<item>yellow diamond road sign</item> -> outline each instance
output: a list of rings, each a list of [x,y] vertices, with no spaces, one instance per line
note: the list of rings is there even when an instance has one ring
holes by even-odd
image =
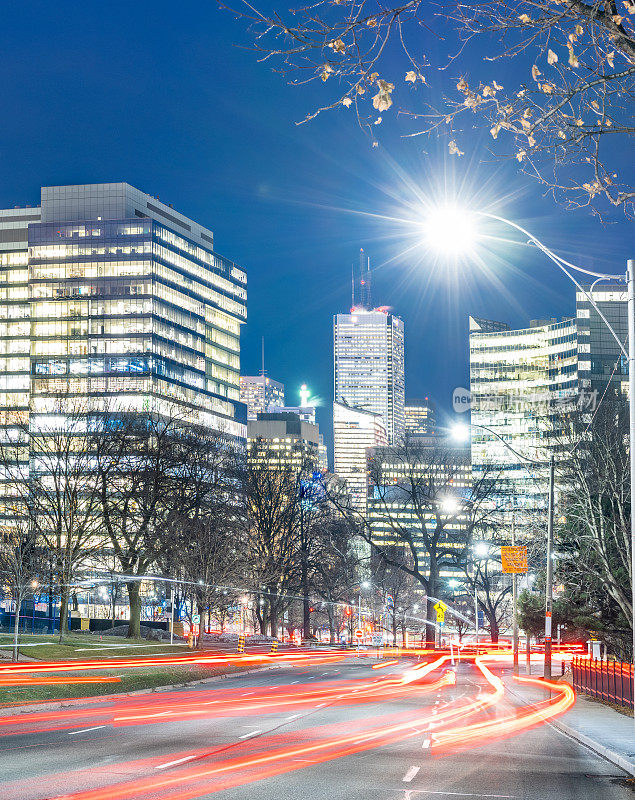
[[[445,614],[447,607],[442,601],[438,601],[434,606],[437,614],[437,623],[441,623],[444,622]]]

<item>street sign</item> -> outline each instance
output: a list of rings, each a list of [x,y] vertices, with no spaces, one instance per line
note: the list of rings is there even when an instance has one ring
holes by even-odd
[[[354,637],[359,640],[363,639],[363,633],[362,629],[358,629],[360,628],[356,629],[354,633]]]
[[[502,569],[503,573],[520,574],[524,574],[528,572],[527,550],[527,546],[501,546],[501,555]]]
[[[434,606],[437,616],[437,624],[444,624],[445,613],[447,606],[442,601],[438,601]]]
[[[201,624],[200,623],[200,615],[193,615],[192,619],[192,623],[195,625]]]

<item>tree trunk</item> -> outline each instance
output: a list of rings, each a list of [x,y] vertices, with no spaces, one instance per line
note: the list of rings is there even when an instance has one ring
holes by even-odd
[[[19,632],[20,612],[22,600],[22,596],[19,592],[16,601],[16,610],[14,624],[14,637],[13,656],[12,660],[16,663],[19,659]]]
[[[68,633],[68,607],[70,596],[70,588],[65,581],[60,588],[60,624],[59,628],[60,632],[59,641],[62,644],[64,636]]]
[[[272,599],[270,602],[270,628],[272,637],[277,638],[278,632],[277,607],[277,603]]]
[[[331,644],[336,644],[336,639],[335,626],[334,611],[332,605],[329,603],[327,607],[327,611],[329,627],[329,640]]]
[[[435,649],[436,641],[436,611],[434,607],[435,602],[432,597],[426,596],[426,620],[425,633],[426,649]]]
[[[397,628],[396,613],[393,606],[392,623],[392,631],[393,643],[393,647],[397,647]]]
[[[129,599],[130,615],[127,638],[141,638],[140,625],[141,607],[140,586],[139,582],[135,581],[126,583]]]
[[[203,634],[204,626],[205,610],[203,605],[197,603],[197,613],[199,617],[199,632],[196,645],[197,649],[203,649]]]
[[[497,644],[499,640],[499,626],[497,622],[495,613],[490,614],[492,615],[488,615],[488,620],[490,628],[490,636],[492,644]]]

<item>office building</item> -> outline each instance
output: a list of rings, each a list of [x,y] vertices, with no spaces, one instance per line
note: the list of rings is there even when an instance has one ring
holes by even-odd
[[[289,469],[295,472],[306,472],[325,469],[326,451],[317,425],[303,421],[297,414],[286,412],[279,413],[258,413],[256,420],[248,420],[248,456],[252,462],[260,465],[264,468],[283,470]]]
[[[215,252],[212,232],[150,195],[123,183],[43,187],[40,206],[0,211],[0,412],[6,425],[12,413],[51,414],[61,397],[75,397],[95,408],[113,407],[183,413],[188,419],[242,440],[246,437],[246,412],[239,400],[240,327],[246,318],[246,275],[240,267]]]
[[[506,447],[501,438],[518,452],[530,459],[546,461],[556,443],[558,431],[555,426],[559,409],[570,410],[578,401],[577,350],[577,332],[575,320],[536,320],[527,329],[511,330],[497,323],[498,330],[492,330],[493,322],[489,326],[489,332],[483,332],[482,321],[470,317],[470,367],[472,464],[475,479],[486,473],[497,477],[502,500],[519,508],[537,511],[543,509],[546,501],[544,470],[523,460]]]
[[[405,377],[404,372],[404,326],[401,319],[380,308],[370,310],[362,307],[354,307],[349,314],[337,314],[334,318],[334,398],[335,402],[380,416],[390,444],[398,443],[404,439],[404,424]]]
[[[582,425],[589,424],[599,400],[627,394],[628,364],[615,339],[588,298],[590,287],[584,287],[585,291],[576,293],[576,317],[558,322],[554,320],[534,320],[528,329],[512,330],[502,323],[470,318],[470,365],[472,462],[475,476],[486,471],[499,474],[502,494],[508,495],[505,505],[542,511],[546,506],[544,470],[525,463],[508,449],[497,436],[479,427],[484,426],[495,432],[521,454],[545,462],[553,451],[556,459],[561,458],[563,445],[561,436],[563,411],[575,415]],[[627,342],[628,315],[625,288],[614,284],[595,284],[592,290],[592,299],[623,343]]]
[[[434,410],[427,397],[422,401],[413,401],[406,404],[404,408],[405,436],[407,441],[412,441],[424,439],[428,439],[435,436],[436,431]]]
[[[333,408],[334,440],[334,473],[343,480],[348,490],[352,506],[361,513],[365,514],[368,491],[368,466],[367,457],[369,449],[388,444],[387,436],[381,415],[365,410],[351,407],[345,404],[335,402]]]
[[[263,374],[255,376],[240,376],[240,399],[247,407],[247,415],[249,420],[256,420],[258,413],[266,413],[270,411],[272,406],[281,407],[285,406],[285,390],[283,384],[268,377]]]

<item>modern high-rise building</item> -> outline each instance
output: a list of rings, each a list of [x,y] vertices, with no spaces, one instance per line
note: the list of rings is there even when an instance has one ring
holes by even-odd
[[[114,403],[129,410],[181,410],[190,420],[243,440],[246,436],[246,415],[239,398],[240,328],[246,317],[246,275],[242,269],[214,251],[213,233],[154,197],[124,183],[43,187],[40,206],[0,211],[0,413],[6,425],[9,412],[50,414],[61,396],[81,398],[94,405]]]
[[[590,287],[584,287],[585,291],[576,293],[576,317],[558,322],[551,320],[535,320],[528,329],[512,330],[502,323],[470,318],[470,366],[472,463],[475,478],[487,471],[498,475],[503,495],[507,492],[509,507],[542,510],[546,506],[545,471],[528,464],[505,447],[499,436],[521,454],[543,462],[553,453],[559,459],[563,446],[560,433],[563,411],[575,414],[583,425],[589,424],[598,403],[627,392],[628,366],[618,344],[589,299]],[[627,340],[628,316],[625,290],[614,285],[600,284],[593,287],[591,297],[624,344]],[[478,425],[491,429],[496,434],[490,434]]]
[[[577,354],[577,332],[574,318],[558,322],[535,321],[528,329],[514,330],[502,329],[482,333],[481,321],[470,317],[470,366],[472,466],[475,480],[485,473],[496,475],[502,496],[508,495],[515,508],[534,510],[542,509],[546,500],[544,472],[515,455],[501,440],[529,459],[545,462],[555,441],[553,423],[558,408],[569,409],[578,401]]]
[[[343,403],[335,402],[333,408],[334,440],[334,473],[344,481],[350,496],[352,506],[361,513],[365,513],[368,493],[368,449],[388,444],[387,436],[381,415],[365,410],[351,407]]]
[[[436,432],[434,408],[427,398],[422,401],[413,401],[406,404],[404,408],[405,424],[405,434],[406,440],[415,440],[426,439],[434,436]]]
[[[303,470],[309,471],[326,469],[326,451],[317,425],[306,422],[300,419],[299,415],[288,412],[280,413],[259,413],[256,420],[248,420],[248,451],[250,459],[264,468],[281,470],[288,469],[299,472]]]
[[[404,369],[404,325],[402,320],[381,307],[371,310],[356,306],[349,314],[337,314],[334,318],[334,398],[335,402],[380,416],[390,444],[399,443],[404,435],[405,374]]]
[[[267,413],[272,406],[280,407],[285,405],[285,389],[283,384],[268,377],[263,374],[255,376],[240,376],[240,399],[247,407],[247,418],[254,421],[259,413]]]

